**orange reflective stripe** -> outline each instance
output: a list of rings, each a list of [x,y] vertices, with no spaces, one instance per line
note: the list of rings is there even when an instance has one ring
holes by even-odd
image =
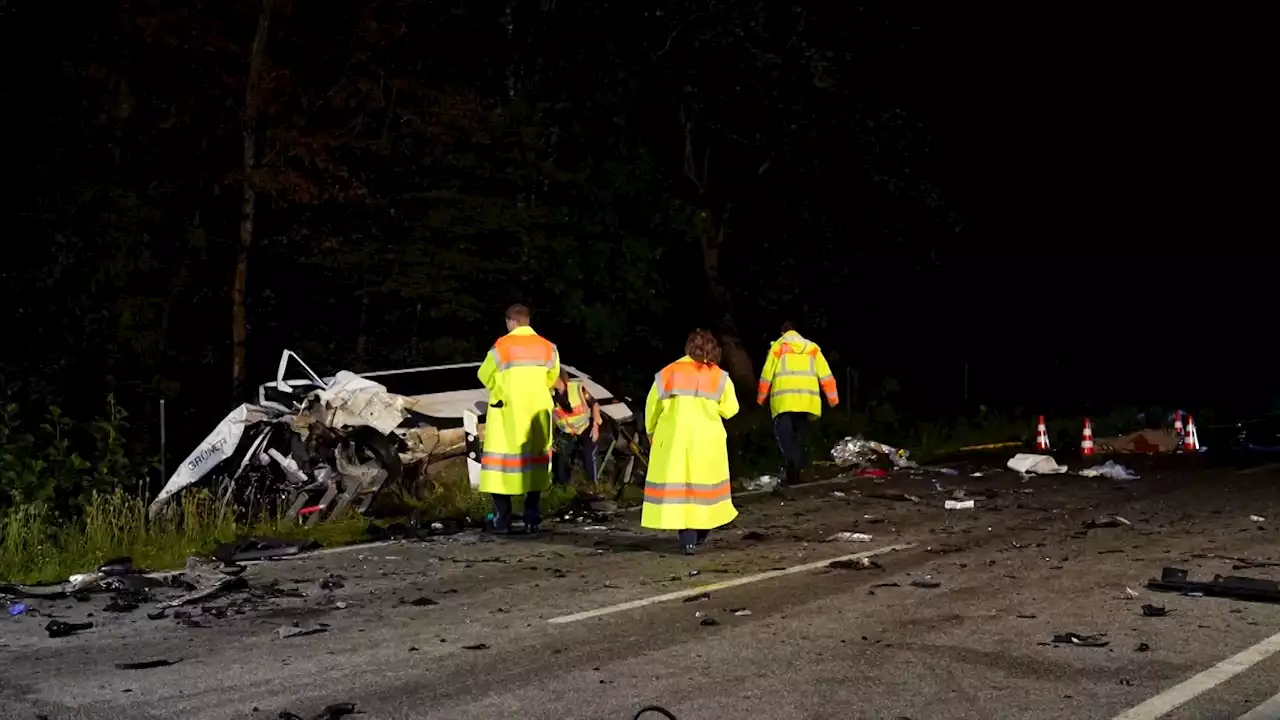
[[[692,396],[719,402],[727,384],[728,374],[715,365],[699,365],[694,362],[677,361],[668,366],[657,374],[656,380],[659,390],[659,399],[665,399],[676,396]]]
[[[522,473],[550,464],[550,454],[517,454],[493,452],[483,452],[481,460],[482,470],[488,470],[506,473]]]
[[[495,344],[493,349],[498,370],[504,370],[518,366],[537,366],[551,368],[555,365],[555,346],[544,338],[536,335],[508,335],[499,339]]]
[[[665,484],[654,482],[646,483],[644,491],[644,502],[656,504],[678,504],[713,505],[730,500],[732,491],[730,481],[726,480],[710,485],[701,485],[682,483]]]

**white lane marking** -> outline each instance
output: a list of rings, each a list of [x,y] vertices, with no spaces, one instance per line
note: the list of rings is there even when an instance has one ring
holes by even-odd
[[[1149,699],[1143,703],[1117,716],[1112,720],[1155,720],[1209,690],[1263,661],[1280,650],[1280,632],[1224,660],[1179,684]]]
[[[563,624],[634,609],[653,604],[692,597],[707,592],[722,590],[747,584],[822,568],[836,561],[860,559],[915,547],[915,543],[909,543],[882,547],[864,552],[830,558],[815,562],[700,586],[665,594],[622,603],[602,608],[551,618],[547,622],[555,624]]]
[[[1280,694],[1277,694],[1236,720],[1274,720],[1280,717]]]

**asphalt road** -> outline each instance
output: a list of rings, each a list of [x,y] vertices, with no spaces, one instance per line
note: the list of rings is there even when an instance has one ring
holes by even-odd
[[[106,599],[31,603],[43,613],[100,623],[92,631],[58,640],[44,636],[45,617],[0,618],[0,718],[273,718],[284,709],[308,718],[330,702],[356,702],[367,718],[520,719],[630,719],[644,705],[658,704],[682,720],[754,718],[1108,720],[1137,707],[1125,720],[1235,720],[1280,693],[1280,637],[1236,660],[1231,678],[1209,668],[1280,633],[1280,605],[1153,593],[1144,584],[1165,566],[1186,567],[1196,576],[1231,572],[1231,562],[1195,554],[1280,559],[1280,472],[1193,468],[1194,460],[1169,458],[1133,482],[1065,476],[1022,479],[1009,472],[895,475],[882,483],[859,477],[776,495],[739,497],[740,517],[695,558],[674,554],[674,538],[639,530],[633,516],[610,524],[607,532],[560,526],[537,540],[498,540],[474,534],[345,550],[253,566],[245,575],[254,586],[297,587],[305,597],[272,599],[222,618],[196,613],[203,627],[100,611]],[[874,556],[881,568],[837,569],[822,567],[757,578],[761,574],[905,543],[915,546]],[[993,492],[972,510],[945,511],[942,502],[956,489]],[[1053,635],[1106,633],[1107,647],[1052,646]],[[1130,526],[1084,530],[1083,522],[1107,513],[1125,516]],[[280,639],[275,630],[295,623],[304,629],[327,623],[326,632]],[[120,671],[114,664],[157,659],[181,661],[168,667]],[[838,530],[870,533],[872,542],[822,542]],[[911,493],[921,502],[867,497],[882,491]],[[698,587],[726,581],[741,582],[698,599]],[[1169,616],[1143,617],[1143,603],[1164,604]],[[1234,572],[1280,580],[1280,567]],[[318,585],[331,572],[345,585],[329,592]],[[694,600],[642,601],[690,590]],[[1274,706],[1247,720],[1280,719]],[[934,589],[910,585],[922,578],[940,582]],[[209,605],[238,605],[234,596]]]

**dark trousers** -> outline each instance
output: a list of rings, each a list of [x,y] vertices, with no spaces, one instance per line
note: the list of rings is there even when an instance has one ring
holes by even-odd
[[[563,433],[559,434],[556,450],[552,459],[554,478],[554,483],[566,485],[570,482],[572,466],[575,454],[580,457],[589,482],[596,483],[595,453],[596,444],[591,438],[589,428],[581,434],[574,436]]]
[[[804,447],[803,434],[810,417],[808,413],[796,412],[784,412],[777,415],[773,421],[775,436],[788,473],[797,473],[808,465]]]
[[[516,496],[508,495],[491,494],[494,510],[493,526],[496,532],[504,532],[509,531],[513,507],[513,498]],[[524,509],[523,516],[526,527],[539,526],[541,517],[540,508],[540,491],[532,491],[525,495]]]
[[[703,543],[709,535],[709,530],[698,530],[686,529],[678,532],[679,539],[682,546],[690,546]]]

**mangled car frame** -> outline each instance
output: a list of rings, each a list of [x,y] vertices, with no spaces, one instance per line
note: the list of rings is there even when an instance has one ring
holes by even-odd
[[[353,374],[344,370],[323,379],[290,350],[283,351],[274,381],[260,385],[256,404],[245,403],[230,412],[179,466],[148,509],[152,518],[163,512],[183,490],[202,486],[245,519],[267,516],[313,525],[350,508],[364,514],[381,488],[398,482],[408,465],[466,455],[473,486],[478,482],[480,440],[488,394],[475,375],[480,362]],[[636,420],[628,405],[575,368],[563,366],[570,376],[579,379],[598,401],[614,435],[602,464],[607,464],[616,446],[620,455],[639,452],[635,432],[627,430]],[[286,376],[295,364],[305,377],[292,379]],[[629,479],[637,457],[628,457],[625,479]]]

